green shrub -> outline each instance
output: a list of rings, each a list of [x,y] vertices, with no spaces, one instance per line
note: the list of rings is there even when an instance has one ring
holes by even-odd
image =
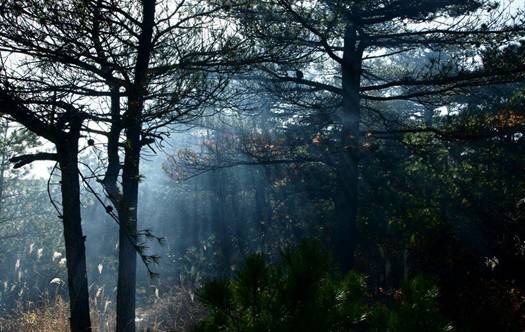
[[[407,282],[392,297],[385,297],[383,302],[373,299],[367,289],[365,276],[353,271],[343,277],[334,269],[327,256],[316,242],[303,242],[298,247],[285,250],[279,263],[270,265],[262,254],[256,254],[247,258],[234,279],[218,279],[205,283],[197,294],[209,311],[208,317],[197,326],[195,332],[238,331],[246,332],[341,331],[427,331],[444,331],[450,328],[438,312],[436,302],[438,291],[434,283],[429,279],[419,276]]]

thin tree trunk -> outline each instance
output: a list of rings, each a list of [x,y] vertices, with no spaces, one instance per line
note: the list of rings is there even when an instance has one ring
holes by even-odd
[[[7,154],[7,143],[9,123],[8,120],[1,119],[4,120],[0,123],[4,126],[2,129],[2,135],[1,139],[3,140],[2,145],[0,165],[0,222],[3,217],[3,201],[5,189],[5,177]]]
[[[89,304],[88,283],[86,270],[85,237],[83,234],[81,224],[81,208],[80,203],[78,159],[78,142],[80,126],[78,123],[78,128],[72,128],[66,140],[57,145],[58,156],[61,173],[61,183],[65,248],[67,263],[70,315],[70,327],[72,332],[91,331],[91,325],[89,309]]]
[[[341,128],[340,147],[342,151],[338,154],[342,157],[336,158],[335,169],[337,180],[335,195],[335,211],[336,225],[334,232],[335,255],[344,273],[354,267],[354,255],[357,243],[357,232],[356,225],[358,201],[358,180],[359,146],[360,100],[359,92],[363,49],[357,41],[357,30],[353,25],[349,25],[346,30],[344,41],[344,51],[342,69],[343,105],[340,115]]]

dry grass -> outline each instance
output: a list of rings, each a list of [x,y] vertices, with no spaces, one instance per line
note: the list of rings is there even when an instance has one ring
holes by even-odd
[[[69,331],[68,320],[69,315],[68,310],[68,305],[63,301],[61,297],[57,297],[53,302],[47,302],[36,308],[28,310],[24,310],[20,309],[15,312],[11,318],[0,318],[0,331],[5,332],[17,331],[18,332],[65,332]]]
[[[137,318],[142,321],[154,331],[172,331],[183,332],[190,331],[195,324],[205,316],[205,310],[196,300],[192,291],[187,289],[177,288],[170,295],[158,298],[151,307],[137,310]]]
[[[157,299],[149,308],[137,308],[137,331],[150,332],[187,332],[200,319],[204,316],[204,310],[194,299],[193,295],[189,290],[176,289],[171,295]],[[68,304],[61,297],[57,297],[54,301],[44,300],[42,304],[30,309],[24,309],[20,308],[14,312],[10,318],[0,318],[0,332],[69,332],[69,324],[68,320],[69,314]],[[91,303],[91,315],[94,332],[115,331],[115,324],[114,313],[106,301],[95,300]]]

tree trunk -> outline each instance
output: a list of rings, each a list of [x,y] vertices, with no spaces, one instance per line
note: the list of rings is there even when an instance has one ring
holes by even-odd
[[[137,238],[138,232],[137,221],[138,190],[140,179],[140,170],[139,165],[140,161],[141,141],[140,137],[141,125],[139,118],[136,111],[131,111],[135,116],[128,119],[126,134],[125,156],[122,171],[122,199],[118,207],[119,220],[120,224],[119,231],[119,261],[117,295],[117,332],[123,331],[130,332],[135,331],[135,311],[136,289],[137,245]],[[133,95],[129,98],[132,105],[138,105],[136,95]],[[132,108],[137,106],[129,106]]]
[[[135,332],[136,267],[137,263],[136,240],[137,242],[137,215],[138,189],[140,178],[140,171],[139,167],[142,144],[141,140],[142,118],[142,113],[144,105],[144,99],[147,94],[148,77],[147,73],[153,47],[152,40],[156,4],[156,0],[141,1],[143,17],[134,72],[134,83],[128,87],[128,108],[123,119],[123,126],[126,130],[125,155],[122,176],[122,201],[118,208],[120,225],[119,232],[119,266],[117,292],[117,332]]]
[[[0,215],[0,223],[3,216],[3,200],[5,188],[5,178],[7,155],[7,144],[9,123],[8,120],[2,119],[1,125],[3,125],[2,132],[1,131],[2,136],[0,138],[0,144],[2,144],[2,149],[0,152],[1,156],[0,157]]]
[[[124,167],[121,166],[119,155],[119,142],[122,125],[120,117],[120,99],[118,86],[111,86],[111,104],[112,122],[108,140],[108,165],[103,183],[105,189],[117,211],[119,222],[119,265],[118,269],[116,331],[135,331],[135,297],[136,273],[137,215],[139,161],[140,149],[140,125],[135,123],[139,128],[129,128],[127,132],[126,148]],[[121,193],[117,185],[121,167],[123,171],[122,179],[123,187]]]
[[[70,327],[72,332],[91,331],[91,327],[89,307],[88,283],[86,270],[85,237],[83,234],[81,224],[81,210],[80,201],[78,163],[78,140],[79,136],[77,128],[72,128],[65,141],[57,144],[58,155],[61,172],[61,183],[65,248],[67,263],[67,268],[70,309]]]
[[[140,159],[141,142],[140,138],[141,126],[139,117],[135,115],[133,118],[128,119],[126,135],[125,155],[122,176],[122,199],[118,207],[119,220],[120,224],[119,231],[119,260],[117,294],[117,325],[116,330],[119,332],[135,332],[135,326],[136,274],[137,258],[137,219],[138,189],[140,177],[140,171],[139,167]],[[136,96],[132,94],[132,98],[129,98],[132,105],[137,105]],[[133,114],[138,114],[133,110]]]
[[[117,299],[117,331],[135,331],[135,287],[137,276],[137,253],[135,247],[137,240],[137,196],[129,192],[134,191],[133,187],[138,187],[138,183],[126,175],[124,170],[123,179],[123,186],[129,188],[122,190],[126,193],[123,198],[125,205],[119,211],[120,228],[119,229],[119,261],[118,276]],[[133,173],[130,169],[128,173]]]
[[[342,71],[343,105],[339,115],[341,125],[340,140],[341,144],[339,153],[340,157],[336,158],[335,165],[335,171],[337,179],[335,194],[335,213],[336,223],[333,237],[335,249],[335,256],[338,261],[343,272],[350,270],[354,265],[354,254],[357,242],[356,225],[358,201],[358,178],[359,148],[360,98],[359,94],[362,59],[363,52],[362,47],[357,41],[357,30],[354,25],[349,25],[345,31]]]

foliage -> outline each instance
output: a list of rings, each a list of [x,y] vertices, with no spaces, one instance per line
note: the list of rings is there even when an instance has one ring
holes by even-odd
[[[200,289],[198,296],[211,313],[195,331],[347,331],[355,329],[402,331],[444,331],[448,326],[437,310],[438,289],[430,279],[419,276],[406,282],[396,294],[382,302],[373,298],[367,287],[365,276],[353,271],[342,277],[333,268],[327,256],[316,242],[303,242],[298,246],[289,248],[284,251],[280,262],[272,264],[260,253],[248,257],[235,277],[231,279],[216,279],[208,282]]]

